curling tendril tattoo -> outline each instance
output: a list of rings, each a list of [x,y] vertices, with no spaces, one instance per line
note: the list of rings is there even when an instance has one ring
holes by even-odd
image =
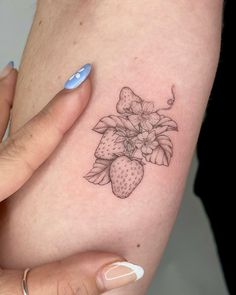
[[[174,105],[175,99],[174,84],[171,89],[172,97],[167,100],[167,107],[156,109],[153,102],[143,100],[138,96],[128,87],[123,87],[120,92],[119,99],[116,108],[119,115],[111,115],[102,118],[92,130],[103,135],[94,154],[96,158],[93,167],[85,177],[90,182],[94,184],[104,185],[111,182],[111,185],[114,195],[122,199],[129,197],[142,180],[144,175],[144,166],[146,162],[158,165],[169,166],[173,153],[173,144],[167,132],[172,131],[178,131],[177,123],[169,117],[161,114],[161,111],[166,111],[171,109]]]

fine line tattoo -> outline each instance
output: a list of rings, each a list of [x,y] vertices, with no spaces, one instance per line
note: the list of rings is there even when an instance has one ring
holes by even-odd
[[[171,109],[174,105],[175,99],[174,84],[171,89],[172,97],[167,99],[167,107],[156,109],[153,102],[143,100],[138,96],[128,87],[121,88],[119,99],[116,108],[119,115],[111,115],[102,118],[93,129],[93,130],[103,135],[94,154],[96,158],[93,167],[85,177],[90,182],[95,184],[104,185],[110,182],[114,195],[120,198],[126,198],[130,195],[143,179],[144,173],[144,166],[147,162],[158,165],[169,166],[173,153],[173,144],[167,132],[172,131],[178,131],[177,123],[171,118],[161,114],[161,111],[166,111]]]

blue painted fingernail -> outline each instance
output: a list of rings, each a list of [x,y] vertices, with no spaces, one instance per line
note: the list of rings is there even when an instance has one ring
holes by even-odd
[[[8,77],[8,75],[14,67],[14,63],[15,62],[11,61],[0,71],[0,79],[4,79],[7,75]]]
[[[9,67],[14,68],[14,61],[10,61],[8,64],[8,66],[11,66]]]
[[[85,65],[73,74],[66,82],[64,86],[65,89],[72,89],[76,88],[82,84],[87,78],[89,75],[91,71],[92,65],[90,64],[85,64]]]

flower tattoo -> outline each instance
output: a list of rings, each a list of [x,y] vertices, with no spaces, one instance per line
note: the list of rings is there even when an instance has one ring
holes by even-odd
[[[169,117],[162,114],[162,111],[170,110],[174,104],[175,100],[174,86],[171,87],[172,97],[168,99],[166,108],[156,109],[153,102],[143,100],[138,96],[128,87],[121,88],[119,99],[116,108],[119,115],[112,115],[102,118],[92,130],[103,135],[95,152],[96,159],[92,168],[85,177],[90,182],[96,184],[103,185],[111,183],[112,190],[115,196],[123,199],[129,197],[142,180],[144,175],[144,166],[146,162],[158,165],[169,166],[173,153],[173,145],[168,133],[170,131],[178,131],[177,123]]]
[[[150,102],[144,102],[132,102],[131,104],[131,108],[132,114],[128,116],[128,118],[133,125],[136,126],[140,127],[141,130],[152,130],[153,126],[158,122],[160,117],[158,113],[154,111],[154,104]]]
[[[144,154],[150,154],[152,153],[154,149],[156,149],[159,144],[157,140],[156,139],[156,135],[155,131],[149,132],[145,131],[142,133],[138,134],[136,142],[136,144],[135,144],[138,149],[141,149],[141,152]]]

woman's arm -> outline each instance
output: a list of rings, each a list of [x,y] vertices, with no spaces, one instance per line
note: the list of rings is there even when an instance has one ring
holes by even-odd
[[[81,250],[96,249],[115,251],[145,266],[146,279],[126,291],[117,291],[111,294],[144,294],[165,246],[177,212],[203,115],[214,77],[218,59],[221,28],[222,0],[194,1],[185,0],[117,1],[113,0],[91,1],[58,1],[40,0],[38,5],[33,25],[21,65],[12,119],[12,131],[17,129],[47,103],[51,96],[61,88],[67,75],[85,62],[93,63],[94,73],[92,77],[94,86],[92,101],[81,120],[67,136],[55,155],[45,164],[28,185],[18,192],[18,198],[13,199],[7,204],[9,214],[2,237],[3,248],[1,262],[7,266],[24,266],[33,265],[65,256]],[[121,116],[138,115],[138,110],[134,106],[122,113],[122,109],[116,107],[121,89],[126,86],[141,98],[135,98],[131,92],[126,95],[138,104],[142,100],[152,101],[156,109],[169,107],[175,96],[175,101],[170,110],[159,111],[158,115],[167,116],[173,120],[170,124],[169,130],[163,134],[172,140],[173,148],[166,137],[162,140],[162,151],[148,157],[143,150],[144,173],[140,181],[140,166],[136,163],[134,169],[138,170],[137,187],[126,199],[121,199],[123,192],[117,192],[129,177],[117,183],[115,174],[118,168],[113,169],[113,176],[109,175],[116,186],[112,191],[111,183],[104,185],[96,185],[83,178],[91,169],[96,159],[94,153],[103,135],[92,130],[101,118],[112,115]],[[142,139],[134,142],[141,149]],[[138,116],[130,118],[134,126]],[[157,122],[149,127],[141,126],[150,130]],[[145,113],[145,119],[150,115]],[[109,135],[113,140],[115,135]],[[126,175],[123,169],[121,175]]]

